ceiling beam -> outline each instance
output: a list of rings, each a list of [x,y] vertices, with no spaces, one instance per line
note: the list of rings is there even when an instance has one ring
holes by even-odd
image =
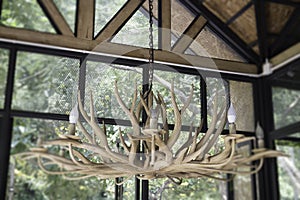
[[[172,49],[172,51],[180,53],[184,53],[185,51],[190,45],[206,25],[207,21],[203,16],[199,15],[198,15],[185,30],[178,40],[177,40]]]
[[[158,9],[158,16],[159,34],[159,48],[165,50],[170,50],[171,48],[171,0],[159,0]]]
[[[128,0],[124,5],[114,16],[105,26],[96,37],[95,39],[100,42],[104,41],[108,41],[112,39],[112,38],[126,23],[131,17],[141,6],[145,1],[146,0]]]
[[[266,27],[267,27],[265,9],[265,2],[262,0],[254,0],[254,6],[255,12],[256,24],[258,43],[259,49],[261,62],[262,62],[267,58],[269,57],[268,48],[267,36],[267,32]]]
[[[249,2],[235,14],[226,22],[226,25],[229,25],[233,22],[239,17],[252,6],[253,2],[252,4],[252,1]]]
[[[53,1],[54,0],[39,0],[37,1],[44,12],[54,28],[57,32],[58,33],[63,35],[74,36],[74,35],[68,24],[65,19],[62,15]]]
[[[300,7],[300,6],[299,2],[288,0],[266,0],[264,1],[275,3],[286,5],[296,7]]]
[[[183,5],[187,6],[191,11],[196,13],[197,14],[202,14],[208,21],[208,22],[207,26],[210,28],[235,51],[248,61],[255,64],[260,65],[261,63],[258,55],[254,52],[252,48],[250,47],[235,33],[223,22],[203,5],[201,1],[191,0],[179,0],[181,1]]]
[[[94,24],[95,4],[95,0],[77,0],[77,5],[76,24],[76,36],[79,38],[83,39],[87,39],[91,40],[93,39],[94,29]]]
[[[287,61],[288,60],[292,59],[293,57],[300,56],[300,42],[297,43],[284,51],[277,55],[271,58],[270,61],[271,62],[273,67],[275,67]],[[284,64],[283,66],[285,66]]]
[[[117,57],[125,56],[129,59],[141,59],[147,61],[149,54],[149,49],[120,44],[116,44],[108,42],[103,42],[99,44],[98,41],[54,34],[42,32],[38,32],[30,30],[0,26],[0,38],[3,38],[25,42],[36,43],[34,44],[50,45],[56,47],[70,48],[71,49],[88,51],[92,53],[101,53],[113,55]],[[167,51],[161,50],[154,50],[155,62],[161,62],[176,65],[182,65],[203,68],[203,69],[220,70],[225,71],[242,73],[249,74],[257,74],[257,69],[255,65],[246,63],[225,60],[213,58],[209,58],[198,56],[189,55]]]

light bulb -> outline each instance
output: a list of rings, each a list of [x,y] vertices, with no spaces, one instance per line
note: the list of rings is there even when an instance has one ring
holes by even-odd
[[[236,113],[232,103],[231,102],[229,109],[228,108],[227,118],[229,123],[235,123],[236,119]]]
[[[78,107],[78,103],[76,103],[74,107],[72,109],[69,116],[69,123],[74,124],[76,124],[78,120],[79,116]]]

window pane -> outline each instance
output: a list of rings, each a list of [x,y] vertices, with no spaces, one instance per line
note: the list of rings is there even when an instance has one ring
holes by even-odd
[[[274,116],[275,128],[277,129],[294,123],[300,121],[300,90],[293,90],[277,87],[273,87],[272,90],[272,96],[273,104]]]
[[[289,157],[281,157],[277,158],[278,164],[279,185],[280,191],[280,195],[281,199],[300,199],[300,150],[299,143],[291,142],[277,141],[277,145],[276,146],[277,150],[283,151],[289,155]]]
[[[33,0],[12,0],[14,1],[8,0],[3,0],[2,4],[2,11],[0,20],[0,24],[13,27],[22,28],[39,31],[55,33],[55,31],[50,23],[48,19],[42,10],[37,1]]]
[[[148,17],[143,14],[139,9],[129,20],[120,31],[116,34],[112,40],[112,42],[117,43],[142,47],[146,47],[145,48],[149,47],[149,21]],[[153,36],[154,48],[158,48],[158,28],[156,24],[153,24]]]
[[[63,1],[59,0],[53,0],[56,5],[63,16],[73,32],[75,32],[74,29],[75,29],[75,25],[76,9],[76,0],[65,0]]]
[[[171,124],[175,123],[174,118],[174,110],[172,106],[171,99],[171,95],[170,91],[171,83],[174,82],[174,89],[176,100],[179,110],[181,109],[189,96],[192,85],[193,85],[194,91],[191,103],[182,116],[182,125],[190,126],[192,124],[198,127],[201,121],[200,84],[200,78],[199,76],[184,74],[174,71],[167,72],[165,71],[155,70],[154,73],[153,88],[154,94],[160,93],[164,99],[164,100],[167,105],[167,113],[168,123]]]
[[[79,60],[69,58],[24,52],[18,52],[17,57],[16,73],[15,77],[13,101],[13,109],[20,110],[24,110],[42,112],[46,112],[66,114],[70,111],[76,97],[79,73]]]
[[[86,76],[85,101],[85,105],[87,112],[89,112],[90,100],[90,92],[93,92],[95,110],[97,117],[101,117],[119,119],[129,119],[125,112],[121,108],[117,101],[114,93],[115,85],[115,80],[117,80],[118,88],[121,98],[127,106],[130,109],[134,90],[134,85],[139,86],[139,91],[141,91],[141,84],[142,78],[141,73],[141,69],[119,65],[111,65],[104,63],[87,61],[87,65]]]
[[[184,179],[180,185],[175,184],[169,179],[158,179],[150,180],[149,185],[149,199],[156,199],[169,200],[167,199],[177,200],[186,199],[184,200],[207,199],[215,199],[222,200],[220,199],[227,200],[227,183],[223,181],[217,181],[213,179],[207,178],[200,178],[198,179],[194,178],[192,179]]]
[[[30,159],[25,161],[15,157],[11,157],[10,162],[10,169],[8,181],[8,188],[10,187],[14,189],[13,199],[82,199],[101,199],[105,198],[110,199],[114,199],[114,180],[109,179],[105,180],[101,180],[96,177],[86,179],[70,181],[59,175],[49,175],[40,170],[35,159]],[[11,147],[11,154],[22,152],[36,145],[37,138],[39,134],[43,135],[43,138],[48,139],[56,137],[57,134],[62,134],[66,132],[67,122],[46,120],[18,118],[14,120],[13,137]],[[58,152],[61,149],[53,147],[52,151]],[[6,193],[9,195],[12,193]]]
[[[9,55],[9,51],[5,49],[0,49],[0,109],[4,107],[5,93],[6,83],[7,77],[8,63]]]
[[[226,93],[225,88],[225,83],[223,79],[219,78],[212,78],[208,77],[207,79],[206,77],[207,95],[207,117],[208,127],[209,127],[212,120],[214,114],[213,111],[214,103],[216,95],[217,95],[218,99],[217,110],[217,112],[221,114],[226,107],[226,99],[224,98]],[[216,120],[218,120],[217,124],[221,121],[221,117],[220,117]]]
[[[236,124],[237,130],[243,131],[254,132],[254,113],[253,96],[252,85],[251,83],[235,81],[229,81],[230,91],[231,102],[233,103],[234,109],[235,107],[237,117],[236,118]]]
[[[94,36],[96,36],[101,30],[117,12],[126,2],[126,0],[109,0],[111,1],[103,0],[96,0],[95,3],[95,8],[96,6],[95,13],[95,18],[94,25],[95,23],[94,32]]]
[[[236,175],[234,178],[234,199],[243,200],[250,200],[255,198],[253,198],[252,187],[252,180],[251,175]],[[251,152],[251,143],[249,142],[245,142],[243,143],[239,143],[237,146],[237,151],[238,153],[246,156],[250,156]],[[240,167],[236,170],[239,171],[249,171],[252,170],[248,167]],[[251,163],[248,163],[249,166],[251,166]]]

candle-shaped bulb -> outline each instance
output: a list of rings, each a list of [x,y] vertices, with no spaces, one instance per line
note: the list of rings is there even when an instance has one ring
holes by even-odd
[[[76,124],[78,120],[79,116],[78,108],[78,104],[76,103],[74,107],[72,109],[69,116],[69,123],[74,124]]]
[[[228,108],[227,118],[229,123],[235,123],[236,119],[236,113],[232,103],[231,102],[229,109]]]
[[[264,143],[264,132],[259,122],[257,122],[256,130],[255,133],[256,131],[256,136],[258,140],[258,147],[260,148],[264,148],[265,144]]]

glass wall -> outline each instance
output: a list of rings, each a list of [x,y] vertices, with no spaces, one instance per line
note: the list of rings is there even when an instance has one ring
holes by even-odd
[[[77,178],[67,176],[46,174],[45,170],[56,169],[55,166],[41,170],[36,159],[23,160],[14,155],[27,151],[37,146],[39,140],[55,139],[64,134],[68,134],[68,114],[77,101],[77,93],[83,94],[84,107],[90,115],[90,97],[91,93],[94,99],[95,119],[106,123],[106,132],[109,137],[109,144],[114,151],[125,151],[120,146],[119,131],[125,135],[132,132],[128,115],[119,107],[114,90],[116,83],[121,98],[125,103],[126,108],[130,108],[136,84],[137,92],[143,92],[143,76],[149,75],[145,72],[146,66],[124,65],[119,59],[117,63],[108,63],[101,58],[89,57],[85,55],[68,56],[51,51],[47,54],[22,50],[17,50],[13,88],[12,111],[12,116],[14,120],[12,134],[10,168],[7,186],[7,195],[16,199],[30,199],[34,198],[47,199],[57,199],[61,198],[70,199],[114,199],[116,194],[124,199],[133,199],[137,190],[141,190],[143,186],[137,185],[134,177],[122,177],[117,180],[111,179],[101,180],[98,176],[77,180],[68,180]],[[196,70],[176,70],[172,67],[166,67],[156,66],[153,79],[153,91],[155,95],[162,95],[167,105],[166,110],[170,131],[172,131],[175,122],[171,104],[171,87],[174,82],[174,91],[179,109],[185,104],[193,87],[193,94],[191,98],[191,103],[187,108],[182,118],[182,131],[172,150],[177,155],[190,136],[190,125],[194,131],[203,118],[209,126],[213,114],[212,109],[215,96],[219,96],[218,107],[218,113],[226,108],[227,99],[225,94],[230,91],[231,101],[237,104],[237,109],[240,113],[241,102],[236,87],[242,88],[248,96],[252,91],[252,84],[246,82],[237,86],[240,82],[223,80],[220,76],[205,76]],[[183,179],[181,184],[177,185],[173,179],[161,178],[149,181],[149,198],[174,199],[228,199],[229,186],[227,182],[216,180],[212,178],[203,178]],[[237,190],[233,191],[237,199],[242,196],[252,197],[252,178],[242,181],[238,177],[234,181],[234,187],[242,185],[245,191]],[[48,150],[53,153],[64,154],[66,150],[55,145]],[[83,121],[83,125],[89,134],[94,131]],[[124,185],[116,187],[115,181],[124,181]],[[250,129],[240,127],[239,130],[246,131],[251,131]],[[218,151],[219,148],[217,144],[212,151]],[[1,67],[7,69],[8,61]],[[201,135],[205,134],[207,129],[203,128]],[[75,134],[82,135],[82,131],[78,130]],[[141,124],[146,123],[140,118],[138,119]],[[8,58],[8,51],[4,51],[6,56]],[[161,118],[158,126],[162,126]],[[124,140],[128,145],[128,137]],[[251,105],[252,99],[246,104]],[[246,106],[250,111],[252,106]],[[222,139],[217,143],[222,145]],[[225,174],[222,178],[229,178]],[[90,152],[81,152],[86,155]]]

